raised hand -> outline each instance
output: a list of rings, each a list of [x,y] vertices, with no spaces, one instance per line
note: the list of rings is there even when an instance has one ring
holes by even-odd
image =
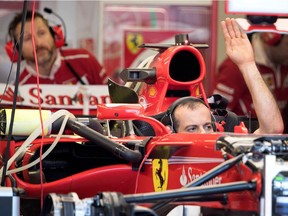
[[[235,19],[226,18],[225,21],[221,22],[222,31],[224,36],[226,47],[226,53],[228,56],[236,65],[241,66],[242,64],[254,62],[254,58],[253,49],[249,40],[246,33],[244,31],[239,25],[236,21]]]

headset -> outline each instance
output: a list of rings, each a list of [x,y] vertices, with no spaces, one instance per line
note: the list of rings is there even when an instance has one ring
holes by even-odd
[[[251,24],[256,25],[274,25],[278,18],[278,16],[269,16],[251,15],[247,15],[247,19]],[[261,35],[261,37],[264,42],[265,43],[270,46],[277,46],[281,41],[283,37],[283,34],[281,34],[274,32],[263,32]]]
[[[18,51],[18,43],[16,39],[14,38],[12,30],[13,31],[15,29],[9,29],[9,32],[8,32],[11,39],[10,40],[6,42],[5,49],[7,54],[12,62],[17,62],[18,58],[19,58]],[[55,26],[48,26],[51,34],[54,38],[56,48],[61,48],[61,47],[66,45],[65,35],[64,34],[61,25],[57,25]],[[35,12],[36,15],[37,13],[37,17],[41,18],[46,22],[48,23],[48,21],[39,13]]]
[[[183,97],[178,99],[171,104],[168,108],[163,117],[161,118],[161,122],[165,125],[171,128],[172,132],[177,132],[176,128],[175,130],[175,125],[173,121],[173,114],[175,110],[180,104],[184,104],[189,102],[194,103],[200,103],[204,105],[209,109],[210,109],[208,105],[200,98],[189,96],[185,97]],[[211,112],[211,114],[212,126],[214,131],[216,131],[215,119]]]

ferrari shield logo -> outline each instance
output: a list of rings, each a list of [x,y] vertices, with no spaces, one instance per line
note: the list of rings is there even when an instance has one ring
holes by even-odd
[[[154,189],[156,192],[159,191],[164,191],[167,189],[168,177],[168,160],[166,159],[154,159],[152,162],[153,181]]]
[[[126,44],[129,51],[134,54],[138,53],[140,50],[138,46],[141,46],[139,45],[143,44],[143,36],[141,34],[133,33],[129,33],[126,38]]]

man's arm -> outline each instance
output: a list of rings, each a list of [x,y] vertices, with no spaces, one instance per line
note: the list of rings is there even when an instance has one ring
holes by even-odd
[[[226,53],[231,60],[236,64],[241,72],[243,77],[250,92],[252,98],[259,124],[259,128],[253,133],[257,134],[262,134],[266,133],[268,134],[279,133],[283,133],[284,126],[281,114],[276,102],[272,94],[266,85],[255,63],[253,49],[247,35],[241,28],[237,23],[235,19],[226,18],[226,20],[221,22],[222,29],[225,41],[226,47]]]
[[[219,94],[225,97],[229,102],[227,108],[233,112],[237,114],[242,116],[250,114],[252,108],[247,107],[245,102],[247,98],[251,98],[251,97],[243,77],[237,65],[232,62],[228,57],[221,64],[218,69],[217,75],[215,77],[215,84],[213,94]],[[239,100],[243,100],[243,104],[244,105],[240,106]],[[253,111],[253,115],[256,116],[256,115]],[[249,110],[247,114],[246,110]],[[247,94],[248,91],[248,96]]]

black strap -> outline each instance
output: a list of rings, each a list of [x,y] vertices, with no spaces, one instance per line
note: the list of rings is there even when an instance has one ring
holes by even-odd
[[[61,51],[60,49],[61,56],[62,54],[64,61],[64,62],[68,67],[73,75],[74,75],[77,79],[82,85],[86,85],[87,83],[84,82],[79,75],[71,65],[70,63],[66,61],[64,57],[65,57]]]
[[[70,63],[65,60],[64,61],[66,65],[67,65],[71,72],[77,79],[82,85],[86,85],[86,84],[81,78],[79,75],[71,65]]]

